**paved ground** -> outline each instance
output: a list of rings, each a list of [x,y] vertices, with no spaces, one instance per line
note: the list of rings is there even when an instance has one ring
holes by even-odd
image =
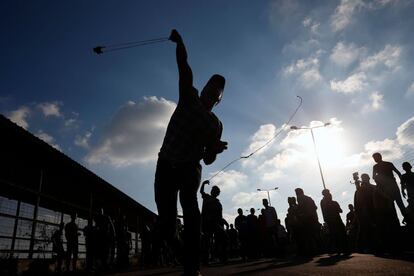
[[[414,258],[410,257],[402,257],[398,259],[394,259],[383,257],[376,257],[372,255],[353,254],[347,257],[339,257],[332,255],[324,255],[311,259],[277,260],[267,259],[243,263],[239,262],[235,262],[225,265],[213,265],[206,267],[202,267],[201,271],[203,276],[230,275],[324,275],[398,275],[414,275]],[[131,271],[122,273],[112,274],[125,276],[134,275],[169,275],[180,275],[181,270],[178,268],[163,268],[161,269],[152,269]]]

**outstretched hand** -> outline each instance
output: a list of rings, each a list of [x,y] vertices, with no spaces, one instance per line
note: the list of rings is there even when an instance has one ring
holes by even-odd
[[[209,185],[210,184],[209,180],[204,180],[206,181],[203,181],[202,185],[206,185],[205,184]]]
[[[220,141],[222,140],[218,141],[217,142],[214,146],[213,151],[214,149],[214,152],[218,154],[221,153],[228,148],[228,143],[224,141]]]
[[[170,40],[176,43],[182,42],[182,38],[181,36],[176,29],[173,29],[171,32],[170,37],[169,35],[169,40]]]

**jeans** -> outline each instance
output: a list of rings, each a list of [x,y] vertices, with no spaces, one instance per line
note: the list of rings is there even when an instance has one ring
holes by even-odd
[[[176,237],[177,203],[177,197],[179,191],[179,197],[183,212],[184,222],[184,253],[184,274],[187,275],[195,274],[200,268],[200,213],[197,198],[197,193],[199,188],[201,177],[201,165],[198,163],[192,163],[178,166],[174,166],[165,160],[159,159],[157,163],[154,188],[155,192],[155,199],[158,211],[162,236],[171,247]]]

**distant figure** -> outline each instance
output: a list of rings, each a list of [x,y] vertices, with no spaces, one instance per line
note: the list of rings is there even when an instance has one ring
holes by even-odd
[[[356,243],[358,227],[357,219],[355,213],[353,204],[348,204],[349,211],[346,216],[346,229],[348,241],[349,248],[352,252],[356,247]]]
[[[294,197],[288,197],[288,202],[289,206],[285,220],[285,223],[288,234],[289,242],[295,242],[298,248],[304,247],[303,246],[303,242],[300,238],[303,236],[300,234],[301,228],[301,226],[299,222],[298,215],[298,206],[296,202],[296,198]]]
[[[96,224],[97,256],[104,270],[107,270],[113,262],[114,256],[113,254],[114,252],[113,248],[115,247],[115,228],[112,220],[110,216],[106,214],[102,208],[100,214],[96,218]]]
[[[339,205],[336,201],[332,200],[332,195],[328,189],[324,189],[322,192],[323,198],[320,203],[323,216],[324,220],[328,226],[329,230],[330,238],[330,243],[335,249],[337,253],[348,253],[347,245],[346,240],[346,233],[345,226],[339,214],[343,212]]]
[[[51,238],[52,244],[52,248],[53,252],[55,255],[56,261],[57,263],[55,271],[60,274],[62,270],[62,264],[63,260],[65,257],[65,252],[64,250],[62,237],[63,235],[64,223],[61,223],[58,229],[53,233]]]
[[[312,198],[304,194],[304,192],[301,188],[297,188],[295,191],[297,197],[298,207],[298,218],[300,222],[302,229],[301,234],[303,235],[304,243],[304,252],[300,253],[310,256],[315,255],[321,247],[321,238],[320,236],[321,226],[318,220],[317,211],[316,213],[317,207],[315,203]]]
[[[247,251],[248,231],[247,218],[243,214],[243,210],[240,208],[238,208],[238,215],[235,219],[235,227],[237,230],[239,234],[240,246],[240,255],[244,261],[245,260],[246,260],[247,255]]]
[[[83,232],[85,239],[86,259],[85,258],[86,264],[86,268],[89,273],[93,270],[95,255],[96,255],[96,243],[97,245],[96,236],[96,228],[93,224],[93,220],[89,218],[87,226],[84,227]]]
[[[230,224],[230,228],[227,230],[227,234],[229,238],[229,248],[231,258],[236,256],[236,252],[238,249],[239,248],[238,243],[238,231],[235,229],[233,224]]]
[[[169,122],[162,146],[160,150],[156,169],[154,186],[155,192],[155,199],[157,206],[163,238],[171,244],[176,237],[177,195],[180,191],[180,202],[183,210],[184,222],[184,275],[195,275],[199,274],[200,244],[200,213],[197,201],[197,192],[199,188],[202,168],[200,164],[201,158],[207,166],[211,164],[216,160],[216,155],[224,151],[227,147],[227,142],[220,141],[223,129],[222,124],[212,111],[213,107],[219,103],[222,96],[225,83],[224,77],[219,75],[213,75],[207,83],[199,95],[197,90],[193,86],[193,76],[192,71],[187,61],[187,54],[181,35],[174,29],[170,36],[170,40],[176,43],[176,55],[179,74],[179,98],[177,106]]]
[[[376,199],[376,187],[370,183],[370,178],[368,174],[362,174],[360,188],[356,191],[355,195],[354,200],[355,211],[358,222],[359,229],[357,235],[357,247],[360,252],[365,253],[374,250],[374,245],[376,233],[376,223],[377,214],[375,205]]]
[[[201,223],[202,229],[204,236],[204,253],[203,260],[205,263],[209,263],[213,242],[213,237],[216,241],[219,236],[219,241],[224,230],[222,226],[222,206],[218,198],[220,190],[218,186],[213,186],[211,190],[211,194],[206,193],[204,190],[206,184],[208,185],[210,181],[204,181],[201,186],[200,190],[203,200],[201,216]]]
[[[407,191],[408,197],[408,199],[410,199],[414,201],[414,172],[411,171],[412,167],[410,163],[408,162],[404,162],[402,165],[403,168],[405,172],[401,177],[401,181],[402,191],[403,196],[406,197],[406,195],[405,191]]]
[[[67,271],[70,271],[70,265],[72,259],[72,271],[76,271],[76,267],[78,256],[78,237],[81,233],[78,233],[78,227],[76,223],[76,214],[72,214],[71,217],[71,221],[65,225],[65,235],[67,243],[67,247],[66,262]]]
[[[270,206],[268,200],[263,198],[262,203],[264,207],[263,214],[265,222],[266,230],[266,238],[265,236],[267,247],[265,250],[267,252],[265,252],[267,256],[271,256],[275,254],[276,253],[276,249],[278,245],[277,234],[278,229],[277,228],[277,219],[278,219],[276,211],[274,207]]]
[[[401,180],[401,173],[396,169],[394,165],[390,162],[383,161],[380,153],[374,153],[372,156],[376,163],[373,167],[373,172],[372,174],[373,178],[377,184],[378,189],[384,193],[394,201],[395,200],[403,216],[405,215],[405,207],[401,196],[400,191],[394,176],[392,172],[395,172]]]
[[[247,217],[248,237],[248,254],[250,258],[254,258],[257,257],[258,243],[258,219],[256,215],[255,214],[255,209],[251,207],[250,212],[250,213]]]
[[[116,229],[116,239],[117,255],[116,253],[117,263],[118,267],[123,268],[127,267],[129,264],[129,234],[127,228],[127,223],[126,216],[120,213],[117,220],[115,225]]]

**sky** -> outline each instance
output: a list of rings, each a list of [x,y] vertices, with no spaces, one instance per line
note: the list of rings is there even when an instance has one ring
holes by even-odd
[[[178,101],[178,75],[175,59],[175,46],[171,41],[99,55],[92,53],[92,47],[168,36],[174,27],[180,32],[186,45],[194,77],[194,86],[200,90],[212,74],[218,73],[226,76],[226,85],[222,102],[213,110],[224,124],[223,138],[230,146],[211,166],[204,166],[202,179],[208,179],[232,160],[255,150],[277,134],[273,142],[248,159],[237,162],[210,182],[220,187],[224,216],[232,222],[240,206],[244,210],[261,207],[261,199],[268,196],[256,189],[278,189],[271,192],[271,202],[283,222],[288,207],[287,196],[294,196],[294,189],[300,187],[320,205],[322,183],[309,130],[290,130],[290,126],[307,127],[331,124],[314,130],[318,153],[327,186],[346,214],[348,204],[352,202],[355,188],[350,182],[354,171],[371,174],[373,162],[370,154],[379,151],[400,170],[402,161],[414,161],[414,64],[414,39],[412,35],[414,2],[409,0],[376,0],[302,1],[296,0],[236,1],[1,1],[0,6],[1,56],[0,113],[89,169],[156,213],[153,187],[156,159],[170,117]],[[289,125],[285,124],[298,104],[298,95],[304,102]]]

